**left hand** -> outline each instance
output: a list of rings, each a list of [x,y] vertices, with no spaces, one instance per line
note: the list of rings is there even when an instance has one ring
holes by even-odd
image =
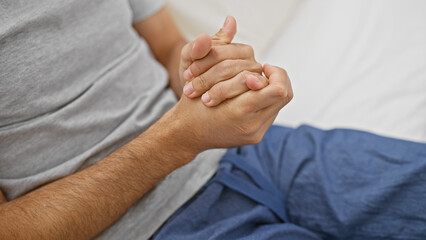
[[[184,46],[181,56],[181,62],[179,70],[179,74],[182,82],[186,82],[184,89],[184,94],[191,99],[202,95],[202,101],[207,106],[216,106],[225,100],[239,95],[251,89],[256,90],[261,89],[268,84],[266,78],[262,77],[262,65],[257,62],[254,57],[254,52],[251,46],[240,44],[231,43],[236,31],[236,20],[232,17],[228,17],[223,27],[215,36],[211,37],[206,34],[202,34],[194,41]]]

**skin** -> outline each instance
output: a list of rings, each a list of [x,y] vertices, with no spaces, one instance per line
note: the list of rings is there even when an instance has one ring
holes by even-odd
[[[275,118],[279,110],[291,100],[292,94],[289,78],[282,68],[265,65],[262,70],[266,77],[252,78],[244,74],[247,86],[254,86],[261,80],[269,83],[253,90],[249,87],[243,92],[213,107],[206,107],[199,97],[190,98],[183,95],[178,103],[142,134],[97,163],[86,169],[43,186],[14,200],[8,201],[0,193],[0,239],[90,239],[96,236],[122,216],[129,208],[170,172],[192,160],[198,153],[207,149],[222,147],[230,147],[258,143]],[[167,69],[170,75],[170,85],[179,96],[184,83],[193,81],[197,78],[217,64],[223,57],[207,61],[210,56],[214,56],[212,49],[219,45],[224,46],[230,43],[229,36],[233,35],[226,27],[212,38],[201,36],[187,45],[174,25],[167,11],[163,9],[151,17],[134,25],[135,29],[146,39],[156,57]],[[205,72],[201,66],[198,72],[194,70],[193,79],[183,79],[183,72],[194,63],[205,66]],[[235,67],[234,78],[224,77],[219,82],[231,81],[237,77],[244,78]],[[218,82],[208,81],[213,87]],[[198,95],[206,94],[200,90],[197,90]],[[261,76],[257,73],[252,75]]]
[[[5,203],[3,202],[7,202],[7,200],[1,190],[0,191],[0,204]]]
[[[207,107],[215,106],[226,100],[237,96],[249,90],[259,90],[266,86],[269,82],[262,75],[262,65],[255,60],[254,56],[254,52],[251,46],[242,44],[231,43],[236,33],[236,22],[234,18],[229,16],[226,20],[223,27],[217,34],[212,37],[205,35],[201,35],[192,43],[186,45],[183,49],[183,53],[193,51],[197,54],[185,54],[191,59],[183,59],[180,66],[181,78],[187,81],[183,91],[186,96],[191,98],[195,98],[202,95],[201,100]]]

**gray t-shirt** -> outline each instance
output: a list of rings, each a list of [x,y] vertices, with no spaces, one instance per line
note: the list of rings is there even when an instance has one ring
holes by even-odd
[[[137,136],[177,102],[174,95],[168,87],[168,73],[153,57],[146,42],[137,35],[130,24],[152,15],[164,5],[160,0],[90,0],[50,1],[0,0],[0,187],[8,200],[12,200],[42,185],[86,168]],[[114,239],[146,239],[180,206],[186,201],[215,173],[217,163],[225,150],[211,150],[201,154],[193,162],[171,174],[115,224],[103,233],[99,238]]]

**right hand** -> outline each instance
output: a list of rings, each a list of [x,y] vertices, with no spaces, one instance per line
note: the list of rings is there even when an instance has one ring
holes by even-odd
[[[280,68],[266,65],[262,68],[269,79],[269,85],[264,88],[257,91],[248,91],[213,108],[206,108],[198,98],[193,99],[183,96],[178,103],[169,113],[172,114],[170,120],[180,122],[184,141],[184,146],[193,148],[199,152],[205,150],[213,148],[225,148],[258,143],[273,122],[279,111],[283,107],[292,99],[293,94],[290,82],[286,72]]]

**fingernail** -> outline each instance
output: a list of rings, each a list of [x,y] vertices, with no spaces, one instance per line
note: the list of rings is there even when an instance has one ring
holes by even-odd
[[[225,28],[228,24],[230,20],[230,16],[227,16],[225,21],[223,25],[223,28]]]
[[[246,78],[247,80],[251,80],[256,86],[256,87],[260,87],[261,83],[260,79],[256,76],[252,75],[248,75]]]
[[[204,103],[209,103],[211,100],[208,92],[207,92],[203,94],[201,98]]]
[[[190,82],[186,84],[183,89],[183,93],[187,96],[191,95],[194,91],[192,84],[192,82]]]
[[[183,72],[184,77],[188,80],[192,79],[193,77],[192,70],[191,72],[190,68],[189,68]]]
[[[249,80],[250,79],[256,82],[258,81],[258,77],[253,75],[247,75],[246,79]]]

